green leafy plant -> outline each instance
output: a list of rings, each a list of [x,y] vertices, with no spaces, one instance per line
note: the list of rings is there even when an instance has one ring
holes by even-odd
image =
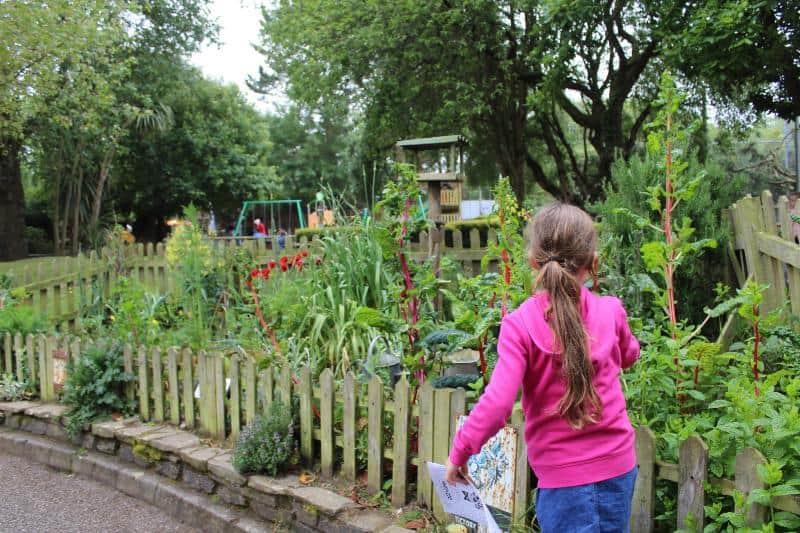
[[[0,375],[0,401],[18,401],[27,397],[26,391],[28,386],[27,381],[17,381],[13,375],[9,373]]]
[[[134,407],[133,402],[126,398],[124,389],[126,384],[134,380],[134,376],[124,371],[122,348],[121,343],[115,342],[108,346],[101,342],[91,346],[76,360],[70,359],[67,364],[67,376],[64,386],[62,402],[71,408],[66,415],[68,433],[73,436],[78,435],[85,426],[93,421],[117,413],[124,415],[131,414]]]
[[[232,464],[240,473],[259,473],[274,476],[283,471],[289,466],[296,450],[296,440],[294,436],[294,423],[290,412],[281,402],[277,401],[271,404],[266,414],[258,416],[242,430],[235,445]]]
[[[14,334],[19,333],[23,335],[39,333],[45,330],[46,323],[38,312],[32,306],[22,303],[28,295],[23,287],[11,288],[12,279],[3,272],[0,276],[0,334],[9,333]]]

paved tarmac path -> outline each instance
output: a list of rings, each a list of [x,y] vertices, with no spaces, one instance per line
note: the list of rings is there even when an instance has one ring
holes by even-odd
[[[98,483],[56,471],[44,466],[0,451],[0,533],[68,533],[119,532],[196,533],[195,529],[184,525],[155,507]]]

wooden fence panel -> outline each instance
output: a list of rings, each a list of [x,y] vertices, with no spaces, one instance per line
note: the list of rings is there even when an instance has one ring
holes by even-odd
[[[383,383],[377,375],[373,375],[370,379],[368,385],[368,463],[367,484],[370,491],[376,493],[382,489],[383,479],[383,428],[384,406]]]
[[[184,422],[187,428],[194,428],[195,424],[194,393],[194,386],[193,355],[190,349],[184,349],[182,353],[182,363],[181,367],[183,382],[183,396]],[[198,356],[198,363],[200,358]]]
[[[164,385],[162,365],[161,351],[158,347],[154,347],[151,352],[152,369],[153,375],[152,379],[153,391],[153,420],[156,422],[164,422]]]
[[[512,425],[517,429],[517,456],[515,466],[514,506],[512,516],[514,524],[524,525],[528,511],[531,479],[531,470],[529,464],[527,453],[527,448],[524,431],[524,415],[522,409],[518,407],[512,412]]]
[[[7,332],[4,336],[4,340],[3,344],[4,350],[4,355],[2,367],[2,373],[10,373],[12,368],[12,335]]]
[[[426,463],[433,460],[434,424],[434,390],[429,381],[419,387],[418,398],[419,406],[418,429],[418,437],[417,500],[422,504],[430,507],[432,502],[432,485]]]
[[[140,416],[145,423],[150,420],[148,376],[148,370],[147,351],[144,346],[140,346],[138,353],[138,392],[140,412]]]
[[[280,387],[281,400],[287,410],[291,412],[292,406],[291,396],[292,388],[292,380],[291,369],[288,365],[284,365],[281,370],[279,387]]]
[[[793,222],[791,218],[789,203],[786,196],[781,196],[778,201],[778,217],[780,225],[780,237],[785,241],[789,243],[794,243],[793,228]],[[800,314],[800,268],[788,268],[787,275],[792,314]]]
[[[19,332],[14,335],[14,357],[15,361],[16,377],[17,381],[23,381],[24,377],[23,368],[23,351],[22,336]]]
[[[757,466],[766,463],[765,459],[761,453],[753,448],[746,448],[736,455],[735,470],[735,485],[736,489],[743,493],[746,500],[754,489],[762,489],[767,487],[757,474]],[[748,525],[753,528],[760,528],[766,517],[767,508],[754,503],[750,507],[746,516],[746,520]],[[736,512],[741,514],[744,510],[737,507]]]
[[[434,422],[433,435],[433,461],[437,463],[444,464],[447,459],[450,447],[450,430],[452,414],[451,411],[451,401],[453,393],[453,389],[436,389],[434,392],[434,398],[433,405],[434,411],[433,418]],[[445,515],[439,498],[433,498],[433,509],[434,513],[438,518],[443,519]]]
[[[209,379],[207,367],[208,356],[204,350],[200,350],[197,355],[197,375],[199,396],[198,400],[199,426],[201,431],[207,434],[211,434],[213,429],[211,426],[210,415],[209,411],[211,410],[210,401],[211,391],[209,385]]]
[[[168,390],[169,395],[168,397],[170,422],[175,425],[180,425],[181,420],[179,383],[178,376],[178,368],[177,349],[173,347],[168,350],[167,358]]]
[[[357,475],[356,450],[357,433],[358,391],[358,387],[356,377],[352,372],[348,372],[344,377],[343,386],[343,466],[342,471],[344,476],[349,480],[355,480]]]
[[[306,465],[311,465],[313,458],[313,439],[312,392],[311,373],[309,367],[305,367],[301,370],[300,381],[296,387],[300,401],[299,405],[300,431],[300,451]],[[286,401],[283,390],[281,400],[284,405],[291,403]]]
[[[638,472],[632,501],[631,530],[642,533],[651,533],[654,528],[653,518],[655,514],[655,469],[656,447],[655,437],[649,427],[641,426],[636,429],[636,451],[638,466]]]
[[[410,385],[404,375],[395,385],[394,402],[394,415],[392,489],[392,505],[400,507],[406,504],[408,484],[409,454],[410,416],[411,412],[410,397]]]
[[[268,367],[267,369],[261,372],[260,376],[262,392],[263,392],[263,407],[265,413],[274,400],[274,376],[272,367]]]
[[[244,380],[245,392],[245,417],[246,424],[252,423],[257,413],[256,410],[257,396],[255,363],[252,358],[248,357],[245,362],[245,376]]]
[[[708,446],[697,436],[691,436],[681,444],[679,454],[678,500],[677,504],[678,520],[678,528],[687,529],[691,523],[693,529],[699,532],[703,532],[704,522],[705,485],[707,480]]]
[[[231,423],[231,430],[230,435],[232,440],[235,442],[239,435],[241,427],[240,376],[240,369],[239,360],[237,355],[233,355],[230,359],[230,390],[229,411]]]
[[[211,358],[213,376],[212,385],[213,391],[212,402],[214,409],[214,425],[215,429],[214,436],[220,441],[224,441],[226,437],[226,426],[225,407],[226,387],[224,369],[224,360],[220,353],[214,353]]]
[[[133,349],[130,344],[126,344],[123,348],[123,370],[132,377],[133,375]],[[127,400],[132,403],[135,399],[135,383],[131,381],[125,385],[125,392]]]
[[[334,471],[334,462],[335,440],[333,420],[336,388],[334,382],[334,375],[330,368],[326,368],[320,376],[320,464],[323,475],[331,477]]]
[[[762,310],[765,313],[780,307],[786,303],[788,294],[792,313],[800,313],[800,246],[794,241],[793,226],[788,199],[782,196],[775,203],[770,192],[766,191],[758,198],[745,197],[732,206],[729,211],[733,225],[735,247],[744,251],[746,271],[757,283],[769,285],[764,295]]]

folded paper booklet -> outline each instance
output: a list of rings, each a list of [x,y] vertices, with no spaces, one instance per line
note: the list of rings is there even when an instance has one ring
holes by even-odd
[[[427,465],[431,480],[444,509],[448,513],[468,520],[485,527],[489,533],[502,533],[479,493],[477,488],[471,484],[461,484],[451,485],[445,480],[446,466],[436,463],[428,462]]]

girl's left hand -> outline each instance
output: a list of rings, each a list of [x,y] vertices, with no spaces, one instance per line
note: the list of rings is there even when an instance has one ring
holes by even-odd
[[[468,473],[467,465],[457,466],[451,463],[449,459],[446,462],[446,469],[445,478],[446,482],[452,485],[463,484],[472,484],[472,481]]]

